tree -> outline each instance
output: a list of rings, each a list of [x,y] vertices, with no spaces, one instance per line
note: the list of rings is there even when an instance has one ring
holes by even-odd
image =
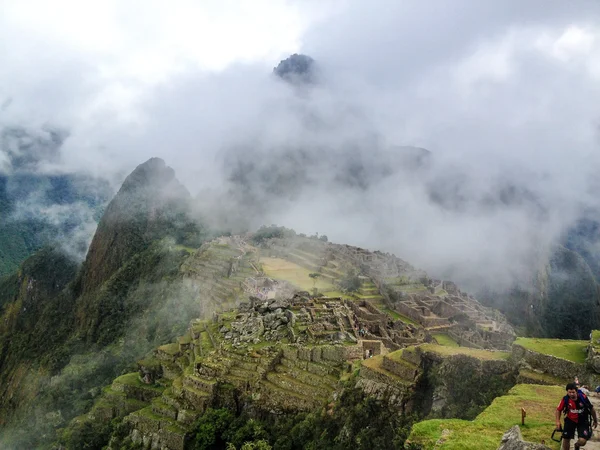
[[[317,273],[310,273],[309,276],[313,281],[313,288],[317,287],[316,286],[316,283],[319,277],[321,277],[321,274]]]
[[[358,291],[362,284],[362,282],[356,273],[352,269],[340,280],[339,284],[342,289],[349,292],[353,292]]]

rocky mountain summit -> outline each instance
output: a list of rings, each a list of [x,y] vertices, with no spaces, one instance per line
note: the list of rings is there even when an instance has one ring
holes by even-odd
[[[273,73],[285,80],[296,83],[298,82],[309,83],[314,81],[314,69],[315,63],[314,59],[309,56],[301,54],[293,54],[282,61],[273,69]]]

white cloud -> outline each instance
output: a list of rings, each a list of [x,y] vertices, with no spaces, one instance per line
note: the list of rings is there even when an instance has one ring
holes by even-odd
[[[193,193],[206,187],[220,192],[229,188],[227,164],[244,152],[256,152],[255,164],[285,181],[306,176],[305,185],[288,200],[275,201],[260,189],[267,187],[263,180],[254,180],[263,213],[255,221],[285,223],[306,232],[320,231],[333,239],[389,250],[434,273],[453,272],[459,279],[510,280],[527,269],[576,220],[582,210],[600,208],[592,187],[599,167],[598,134],[600,94],[600,3],[581,0],[577,9],[562,1],[442,2],[395,1],[278,2],[265,0],[241,2],[103,2],[86,9],[81,2],[8,2],[0,24],[0,40],[13,43],[0,58],[0,103],[12,97],[10,105],[0,111],[0,123],[66,123],[71,134],[62,150],[64,169],[90,171],[120,180],[138,164],[152,156],[163,157]],[[268,76],[280,58],[300,49],[319,62],[322,84],[312,89],[292,89]],[[432,166],[427,172],[404,172],[384,178],[374,168],[378,161],[395,155],[376,153],[375,146],[418,145],[433,151]],[[456,190],[461,208],[444,208],[430,198],[432,184],[445,193]],[[365,189],[356,189],[335,178],[350,170],[365,170]],[[520,201],[491,202],[501,188],[527,197]],[[304,158],[287,158],[290,148],[305,152]],[[279,165],[267,165],[284,157]]]

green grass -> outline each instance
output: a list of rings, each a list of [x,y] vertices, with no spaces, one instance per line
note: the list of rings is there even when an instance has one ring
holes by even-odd
[[[547,339],[535,338],[527,338],[519,337],[514,343],[532,351],[543,354],[557,357],[578,363],[584,363],[586,358],[586,354],[585,350],[589,341],[575,340]]]
[[[507,360],[510,356],[510,352],[493,351],[463,347],[452,347],[433,344],[425,344],[420,346],[420,349],[424,352],[431,352],[436,353],[442,356],[447,356],[464,355],[469,356],[483,360]]]
[[[150,384],[143,383],[140,378],[138,372],[133,372],[120,376],[113,381],[113,383],[134,386],[139,388],[160,391],[164,390],[164,386],[158,386]]]
[[[571,380],[562,379],[545,373],[541,373],[530,370],[524,369],[519,370],[519,375],[520,375],[530,380],[536,381],[540,384],[556,385],[560,386],[564,386]]]
[[[159,347],[159,351],[160,350],[170,355],[175,355],[179,353],[179,345],[176,343],[171,343]]]
[[[382,311],[391,317],[395,320],[402,320],[401,317],[401,315],[397,312],[389,308],[382,308]]]
[[[496,450],[499,446],[503,434],[514,425],[519,425],[525,440],[538,443],[543,440],[553,449],[558,449],[560,444],[551,441],[550,437],[554,428],[554,412],[557,405],[564,393],[564,388],[556,386],[527,385],[514,386],[507,395],[496,398],[491,405],[472,421],[453,419],[439,419],[423,421],[414,425],[409,438],[410,442],[422,445],[424,450],[434,449],[455,450]],[[527,416],[524,427],[520,425],[521,419],[521,408],[525,408]]]
[[[432,334],[433,337],[439,345],[441,345],[451,347],[459,347],[459,344],[447,334],[443,333],[435,333],[437,334]]]
[[[324,275],[320,276],[314,284],[309,274],[314,272],[289,261],[279,258],[261,258],[261,262],[262,268],[266,275],[272,278],[287,281],[299,288],[311,292],[315,286],[321,292],[328,292],[335,291],[336,287],[330,282],[331,278]]]
[[[371,369],[384,375],[394,382],[401,384],[406,384],[408,380],[405,380],[397,375],[387,370],[382,367],[383,361],[383,355],[378,355],[371,358],[362,361],[362,365]]]
[[[412,319],[402,314],[398,313],[399,318],[402,322],[413,325],[418,327],[422,326],[419,323]]]

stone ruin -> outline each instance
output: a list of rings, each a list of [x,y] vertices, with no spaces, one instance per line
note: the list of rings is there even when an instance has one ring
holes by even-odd
[[[501,314],[483,306],[473,297],[460,291],[454,282],[443,280],[433,280],[423,271],[416,269],[406,262],[389,253],[373,252],[354,246],[334,244],[308,238],[297,238],[293,239],[271,239],[265,244],[270,255],[287,259],[309,270],[318,272],[335,284],[343,271],[351,270],[363,274],[362,278],[373,282],[389,309],[407,317],[432,333],[446,333],[461,345],[478,348],[508,349],[515,338],[514,331]],[[415,331],[407,327],[405,323],[386,327],[371,326],[369,333],[383,340],[390,349],[409,343],[413,340],[422,341],[422,336],[416,337]],[[357,306],[364,309],[369,308],[363,305]],[[376,314],[386,315],[380,311]],[[369,307],[376,308],[372,303]]]

